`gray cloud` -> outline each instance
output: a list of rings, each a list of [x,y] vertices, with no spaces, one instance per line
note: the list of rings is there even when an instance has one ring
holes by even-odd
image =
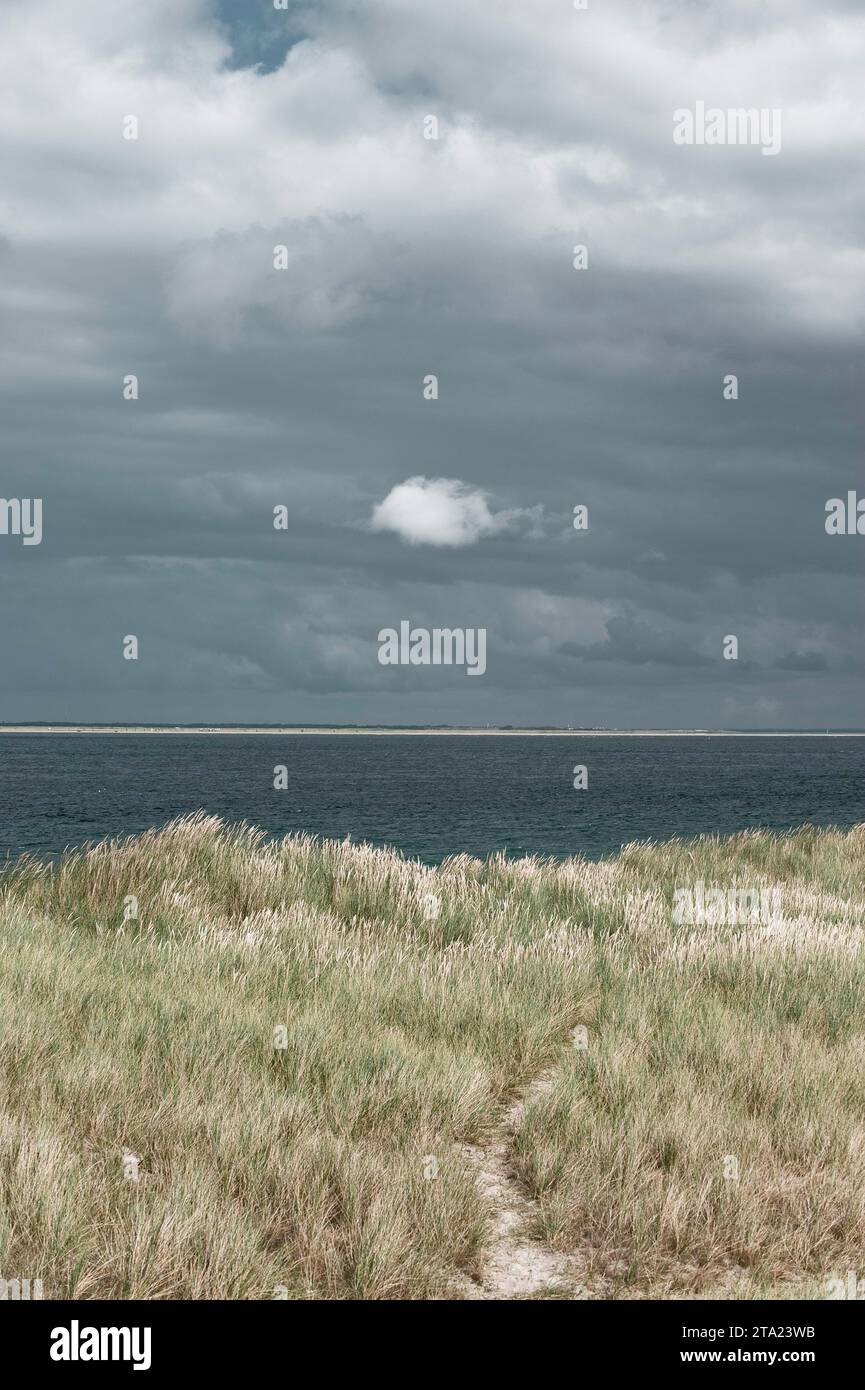
[[[1,495],[44,498],[44,542],[37,548],[0,536],[4,584],[0,718],[298,720],[819,726],[862,722],[862,539],[825,535],[824,503],[861,477],[864,260],[858,243],[865,205],[858,89],[865,49],[865,16],[848,4],[612,4],[578,13],[556,0],[498,5],[331,0],[253,25],[248,7],[195,0],[122,8],[106,0],[8,1],[0,15],[2,405],[5,440]],[[405,526],[370,530],[372,512],[413,478],[456,479],[488,508],[467,545],[408,544]],[[379,667],[374,636],[403,618],[431,626],[486,626],[488,672],[477,682],[445,670]],[[680,148],[672,143],[672,109],[696,101],[784,108],[784,148],[773,160],[750,148]],[[120,659],[126,632],[141,638],[138,664]],[[721,660],[721,637],[739,636],[740,661]],[[121,120],[137,113],[140,140],[121,139]],[[572,269],[572,247],[589,246],[589,270]],[[739,400],[722,399],[722,377],[739,376]],[[139,400],[122,400],[125,374],[139,376]],[[424,115],[438,115],[440,140],[423,140]],[[573,530],[574,505],[589,507],[589,530]],[[422,399],[426,374],[439,376],[439,400]],[[273,246],[287,247],[287,269],[273,269]],[[285,530],[272,527],[277,505],[288,509]]]

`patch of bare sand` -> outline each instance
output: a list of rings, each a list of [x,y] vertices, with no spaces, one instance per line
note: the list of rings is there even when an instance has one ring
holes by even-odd
[[[577,1255],[558,1253],[528,1235],[530,1224],[539,1211],[538,1204],[525,1192],[516,1175],[512,1159],[513,1138],[528,1104],[539,1095],[550,1089],[554,1069],[550,1069],[530,1083],[503,1114],[500,1125],[484,1145],[463,1145],[461,1152],[475,1170],[480,1191],[490,1211],[491,1228],[480,1280],[476,1281],[464,1275],[454,1282],[454,1293],[469,1300],[505,1300],[547,1295],[576,1298],[591,1297],[585,1281],[584,1264]]]

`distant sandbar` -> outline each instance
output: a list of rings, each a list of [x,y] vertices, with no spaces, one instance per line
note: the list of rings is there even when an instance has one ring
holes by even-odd
[[[0,725],[0,734],[233,735],[286,735],[404,736],[567,737],[654,737],[715,738],[836,738],[865,737],[864,731],[754,731],[683,729],[600,729],[554,728],[442,727],[242,726],[49,725],[9,725]]]

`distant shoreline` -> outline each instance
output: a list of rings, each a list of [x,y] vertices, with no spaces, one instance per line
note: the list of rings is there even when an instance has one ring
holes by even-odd
[[[11,725],[0,725],[0,734],[183,735],[369,736],[436,737],[468,736],[491,737],[566,737],[570,738],[613,737],[751,738],[848,738],[865,737],[865,731],[754,731],[683,729],[574,729],[454,727],[443,728],[315,726],[156,726],[134,725]]]

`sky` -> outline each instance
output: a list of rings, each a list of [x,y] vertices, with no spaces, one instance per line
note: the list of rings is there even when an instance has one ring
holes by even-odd
[[[826,533],[827,501],[862,495],[865,172],[861,83],[865,60],[865,12],[858,0],[593,0],[581,11],[568,0],[323,0],[276,10],[272,0],[4,0],[0,12],[0,495],[42,504],[41,541],[26,543],[7,504],[0,542],[0,721],[469,724],[732,728],[863,727],[863,535]],[[486,667],[381,663],[380,632],[483,629]],[[678,113],[745,108],[775,114],[780,141],[677,142]]]

